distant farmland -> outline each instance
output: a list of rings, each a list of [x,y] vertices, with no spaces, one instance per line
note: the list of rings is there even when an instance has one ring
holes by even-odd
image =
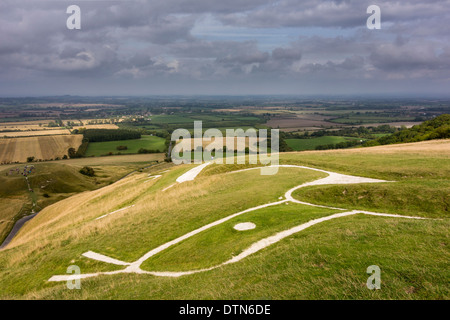
[[[165,139],[160,137],[147,135],[143,135],[141,139],[136,139],[115,141],[95,142],[89,143],[88,150],[87,148],[86,156],[97,156],[106,155],[110,153],[116,154],[119,152],[122,154],[132,154],[138,153],[138,150],[142,148],[149,150],[159,150],[159,152],[164,152],[165,148]],[[118,150],[117,147],[119,146],[125,146],[128,148],[125,150]]]
[[[321,137],[307,139],[287,139],[285,140],[289,147],[291,147],[294,151],[313,150],[318,146],[322,145],[335,144],[348,141],[349,140],[356,139],[354,138],[338,136],[325,136]]]
[[[52,136],[41,136],[18,138],[12,138],[0,139],[0,163],[19,162],[26,162],[28,157],[35,157],[35,159],[49,160],[57,157],[61,158],[68,153],[68,149],[71,147],[77,149],[81,143],[83,136],[81,135],[54,135]]]
[[[273,117],[268,121],[267,121],[266,125],[271,127],[275,129],[279,129],[282,131],[296,131],[300,128],[316,129],[320,129],[322,127],[330,127],[337,126],[339,124],[327,121],[327,117],[319,115],[290,115],[284,115]]]
[[[11,138],[16,137],[27,137],[38,136],[59,135],[67,135],[71,132],[67,129],[64,129],[57,128],[53,129],[38,130],[30,131],[32,130],[26,131],[4,132],[0,132],[0,136],[3,137]]]

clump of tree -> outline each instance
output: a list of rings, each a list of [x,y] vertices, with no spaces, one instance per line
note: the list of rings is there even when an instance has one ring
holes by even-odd
[[[56,122],[50,121],[47,125],[47,127],[58,127],[59,126]]]
[[[76,153],[76,157],[84,157],[86,153],[88,147],[89,141],[88,139],[84,138],[83,137],[82,143],[79,147]]]
[[[133,130],[121,129],[88,129],[83,131],[84,138],[91,142],[115,141],[121,140],[140,139],[141,137],[141,133],[137,131]]]
[[[139,154],[157,153],[161,153],[160,152],[159,150],[155,150],[151,149],[140,148],[138,151]]]
[[[75,148],[71,147],[68,150],[68,157],[71,158],[75,158],[76,156],[76,152]]]
[[[123,145],[119,145],[121,146],[117,146],[116,149],[120,151],[121,150],[128,150],[128,147]]]
[[[83,134],[87,129],[84,127],[80,127],[82,128],[74,129],[70,132],[72,133],[70,134]]]
[[[363,143],[359,140],[351,140],[347,141],[334,144],[320,145],[315,148],[317,150],[339,149],[342,149],[354,147],[362,144]]]
[[[29,156],[31,157],[27,157],[27,162],[32,162],[36,159],[35,158],[34,156]]]
[[[292,151],[294,150],[290,147],[288,145],[285,140],[286,138],[286,136],[284,132],[280,132],[279,145],[279,152],[285,152]]]
[[[435,139],[443,139],[450,138],[450,114],[443,114],[433,119],[426,121],[419,125],[416,125],[411,128],[407,129],[405,128],[393,134],[379,138],[375,140],[365,143],[365,146],[371,146],[401,143],[416,142]]]
[[[354,137],[366,139],[373,139],[375,138],[374,134],[383,133],[391,134],[397,132],[398,130],[397,128],[387,125],[380,125],[372,127],[374,126],[367,127],[361,126],[356,128],[352,127],[347,128],[343,128],[336,130],[324,130],[326,129],[315,131],[310,133],[306,131],[302,133],[298,132],[283,132],[285,139],[309,139],[326,136],[339,136]]]
[[[91,167],[86,166],[81,169],[80,170],[79,172],[84,175],[92,177],[95,176],[95,170]]]
[[[79,147],[78,150],[74,150],[76,149],[72,147],[68,149],[68,154],[69,158],[80,158],[85,156],[88,147],[89,141],[89,140],[85,138],[83,138],[82,143]]]

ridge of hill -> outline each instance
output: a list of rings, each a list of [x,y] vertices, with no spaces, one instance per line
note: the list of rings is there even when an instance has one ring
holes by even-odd
[[[419,125],[416,125],[410,128],[399,131],[390,135],[384,136],[374,140],[366,142],[364,146],[371,146],[392,144],[401,143],[416,142],[428,140],[439,139],[446,139],[450,138],[450,114],[443,114],[433,119],[424,122]]]
[[[196,166],[180,165],[149,173],[136,172],[117,182],[96,190],[81,193],[48,206],[26,224],[6,249],[0,251],[0,298],[23,299],[189,299],[448,299],[450,295],[448,274],[441,271],[446,270],[450,256],[448,248],[450,176],[450,140],[435,140],[424,142],[347,150],[280,153],[280,164],[285,165],[273,176],[260,175],[259,170],[246,170],[234,175],[230,172],[252,167],[247,165],[208,165],[191,181],[176,183],[177,178]],[[64,282],[49,282],[53,276],[66,274],[69,265],[78,265],[82,274],[103,273],[97,277],[81,279],[81,290],[69,290]],[[381,180],[376,183],[330,184],[310,183],[330,176],[322,170],[341,174]],[[285,238],[236,262],[211,269],[207,268],[243,255],[248,246],[287,232]],[[367,279],[366,268],[376,264],[382,269],[383,289],[371,291],[365,286]],[[143,261],[141,257],[150,257],[141,268],[155,274],[123,273],[122,269],[136,261]],[[165,278],[157,276],[158,272],[166,271],[177,272],[195,269],[209,269],[201,273]],[[257,227],[246,231],[235,230],[234,225],[252,222]],[[353,212],[334,219],[340,207]],[[384,216],[358,214],[362,211],[384,213]],[[310,223],[308,229],[295,228]],[[295,229],[300,231],[293,235],[287,231]],[[307,184],[304,188],[293,190],[301,184]],[[427,219],[404,219],[409,216]]]

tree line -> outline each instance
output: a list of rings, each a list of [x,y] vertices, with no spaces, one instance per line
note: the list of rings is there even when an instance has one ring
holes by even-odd
[[[284,137],[288,139],[308,139],[320,137],[325,136],[342,136],[363,138],[368,139],[372,139],[374,138],[373,134],[382,133],[394,133],[398,131],[398,129],[394,127],[387,125],[382,125],[374,127],[367,127],[361,126],[357,128],[353,128],[351,127],[347,128],[343,128],[336,130],[320,130],[309,133],[307,130],[303,133],[295,132],[285,132]]]
[[[450,138],[450,114],[443,114],[433,119],[426,121],[419,125],[416,125],[408,129],[404,129],[393,134],[387,136],[381,137],[375,140],[369,141],[364,144],[364,146],[371,146],[391,144],[399,143],[416,142],[435,139],[445,139]]]
[[[141,133],[137,131],[133,130],[123,129],[86,129],[82,128],[73,130],[72,134],[83,134],[84,139],[86,139],[90,142],[96,142],[115,141],[122,140],[141,139]]]

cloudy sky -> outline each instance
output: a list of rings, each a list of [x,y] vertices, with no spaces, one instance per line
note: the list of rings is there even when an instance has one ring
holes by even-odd
[[[426,0],[379,1],[351,0],[320,1],[280,0],[118,0],[114,1],[94,0],[0,0],[0,96],[9,96],[74,94],[81,95],[223,94],[361,94],[450,95],[450,0]],[[381,9],[381,30],[369,30],[366,26],[368,5],[377,4]],[[67,30],[66,21],[70,15],[66,13],[67,7],[74,4],[81,8],[81,30]]]

